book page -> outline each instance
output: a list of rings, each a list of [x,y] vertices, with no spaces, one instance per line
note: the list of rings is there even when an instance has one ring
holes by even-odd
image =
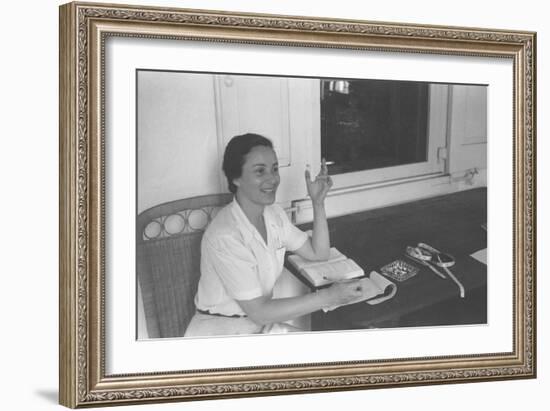
[[[325,261],[315,261],[307,260],[296,254],[293,254],[288,257],[288,261],[292,264],[299,269],[304,269],[310,267],[327,264],[329,262],[334,262],[344,260],[348,258],[335,248],[333,246],[330,250],[329,259]]]
[[[487,248],[480,250],[472,254],[471,253],[471,257],[477,260],[486,265],[487,265]]]
[[[328,262],[303,269],[302,274],[308,278],[313,285],[317,286],[327,284],[334,282],[357,277],[364,275],[364,271],[352,259],[341,260],[332,262]]]
[[[378,304],[391,298],[396,294],[397,290],[397,286],[386,278],[375,271],[372,271],[369,277],[372,282],[376,284],[381,291],[380,296],[376,298],[366,300],[367,304],[373,305]]]

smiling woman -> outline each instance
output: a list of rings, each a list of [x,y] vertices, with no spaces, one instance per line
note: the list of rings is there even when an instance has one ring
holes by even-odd
[[[337,284],[315,293],[283,298],[274,298],[274,288],[283,271],[284,256],[287,249],[309,260],[326,260],[329,254],[330,242],[324,204],[324,200],[332,184],[326,165],[323,160],[321,171],[313,182],[307,169],[305,173],[306,185],[314,207],[314,220],[312,237],[292,225],[283,209],[275,204],[276,194],[280,181],[277,157],[270,140],[260,135],[248,133],[234,137],[228,144],[224,152],[223,169],[230,190],[234,195],[234,200],[217,214],[203,236],[201,247],[201,274],[195,301],[197,311],[185,333],[187,337],[296,331],[300,330],[286,322],[326,307],[350,302],[362,295],[359,281]]]
[[[228,181],[229,190],[233,193],[238,195],[239,204],[250,202],[260,205],[269,205],[274,203],[277,189],[280,181],[278,161],[271,142],[266,138],[257,134],[247,134],[233,138],[225,149],[223,169]]]

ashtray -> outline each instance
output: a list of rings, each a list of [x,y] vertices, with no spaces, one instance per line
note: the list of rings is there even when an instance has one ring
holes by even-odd
[[[382,267],[381,269],[381,273],[393,279],[401,282],[406,280],[414,276],[418,273],[419,269],[416,267],[402,260],[398,259]]]

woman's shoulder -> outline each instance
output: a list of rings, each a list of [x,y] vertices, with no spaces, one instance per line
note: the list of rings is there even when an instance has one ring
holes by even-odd
[[[207,239],[210,241],[218,240],[229,237],[237,238],[239,235],[238,225],[234,214],[231,209],[232,207],[232,202],[219,210],[206,229],[203,238]]]
[[[289,219],[287,214],[285,210],[278,204],[275,203],[266,207],[266,212],[270,214],[270,215],[277,223],[277,224],[282,226]]]

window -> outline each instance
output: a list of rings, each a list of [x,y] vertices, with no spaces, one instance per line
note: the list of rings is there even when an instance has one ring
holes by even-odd
[[[445,146],[447,90],[447,86],[420,82],[377,80],[333,80],[325,79],[320,82],[321,92],[321,154],[329,163],[329,172],[340,182],[339,186],[345,186],[377,182],[426,174],[439,173],[444,172],[444,162],[437,159],[437,148]],[[440,106],[430,110],[435,103]]]

